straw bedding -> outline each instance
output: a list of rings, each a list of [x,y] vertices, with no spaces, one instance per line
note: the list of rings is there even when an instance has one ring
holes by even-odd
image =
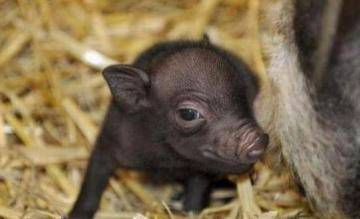
[[[240,56],[256,70],[262,69],[260,52],[257,40],[257,20],[258,0],[201,0],[166,1],[162,0],[123,0],[119,1],[91,0],[76,1],[66,0],[36,0],[32,1],[22,0],[14,1],[0,0],[0,138],[0,218],[61,218],[70,208],[76,197],[86,165],[87,159],[109,100],[110,95],[100,72],[103,67],[116,62],[129,63],[142,51],[160,40],[187,39],[198,39],[206,32],[212,42],[233,51]],[[149,182],[139,173],[131,171],[123,171],[112,178],[109,186],[103,196],[100,210],[95,218],[162,218],[284,218],[311,217],[305,199],[292,188],[289,173],[275,173],[259,162],[251,176],[229,176],[236,186],[232,189],[217,189],[213,192],[210,206],[199,215],[187,215],[176,210],[180,208],[180,201],[173,199],[183,189],[178,185],[155,185]]]

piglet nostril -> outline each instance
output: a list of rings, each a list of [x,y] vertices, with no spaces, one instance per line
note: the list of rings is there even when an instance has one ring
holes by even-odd
[[[260,138],[260,140],[259,144],[263,145],[264,148],[266,148],[269,143],[269,136],[267,134],[263,134]]]

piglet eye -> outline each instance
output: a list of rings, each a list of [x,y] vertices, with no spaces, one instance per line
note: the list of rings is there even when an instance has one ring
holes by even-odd
[[[177,110],[173,112],[175,113],[174,118],[176,126],[180,131],[187,133],[194,133],[200,129],[206,122],[206,120],[202,113],[204,112],[202,110],[191,106],[181,106],[177,108]]]
[[[197,110],[189,108],[185,108],[183,109],[179,109],[178,112],[180,118],[185,121],[191,121],[195,120],[200,119],[201,115]]]

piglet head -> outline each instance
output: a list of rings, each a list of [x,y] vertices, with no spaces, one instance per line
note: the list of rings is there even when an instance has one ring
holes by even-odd
[[[268,144],[268,137],[258,125],[253,115],[252,105],[257,93],[257,84],[250,70],[239,60],[221,50],[202,48],[189,48],[168,56],[151,69],[152,93],[157,100],[162,109],[166,109],[169,125],[167,137],[171,147],[177,152],[194,164],[211,171],[231,173],[240,173],[249,169],[264,153]]]
[[[118,65],[107,68],[104,72],[105,77],[113,94],[114,100],[119,103],[119,109],[129,114],[141,114],[142,121],[146,121],[149,126],[153,127],[148,135],[157,140],[162,139],[158,144],[166,145],[189,165],[204,171],[220,173],[241,173],[246,171],[264,154],[268,141],[268,137],[257,124],[252,112],[252,104],[257,92],[256,81],[244,63],[222,50],[209,45],[198,48],[189,47],[157,58],[148,68],[143,69],[136,66]]]

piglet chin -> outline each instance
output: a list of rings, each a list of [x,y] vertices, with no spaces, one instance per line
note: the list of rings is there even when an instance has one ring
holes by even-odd
[[[220,162],[232,165],[241,164],[243,164],[240,159],[236,159],[230,158],[223,156],[220,155],[216,152],[210,147],[203,147],[201,151],[203,156],[210,159],[214,161]]]

